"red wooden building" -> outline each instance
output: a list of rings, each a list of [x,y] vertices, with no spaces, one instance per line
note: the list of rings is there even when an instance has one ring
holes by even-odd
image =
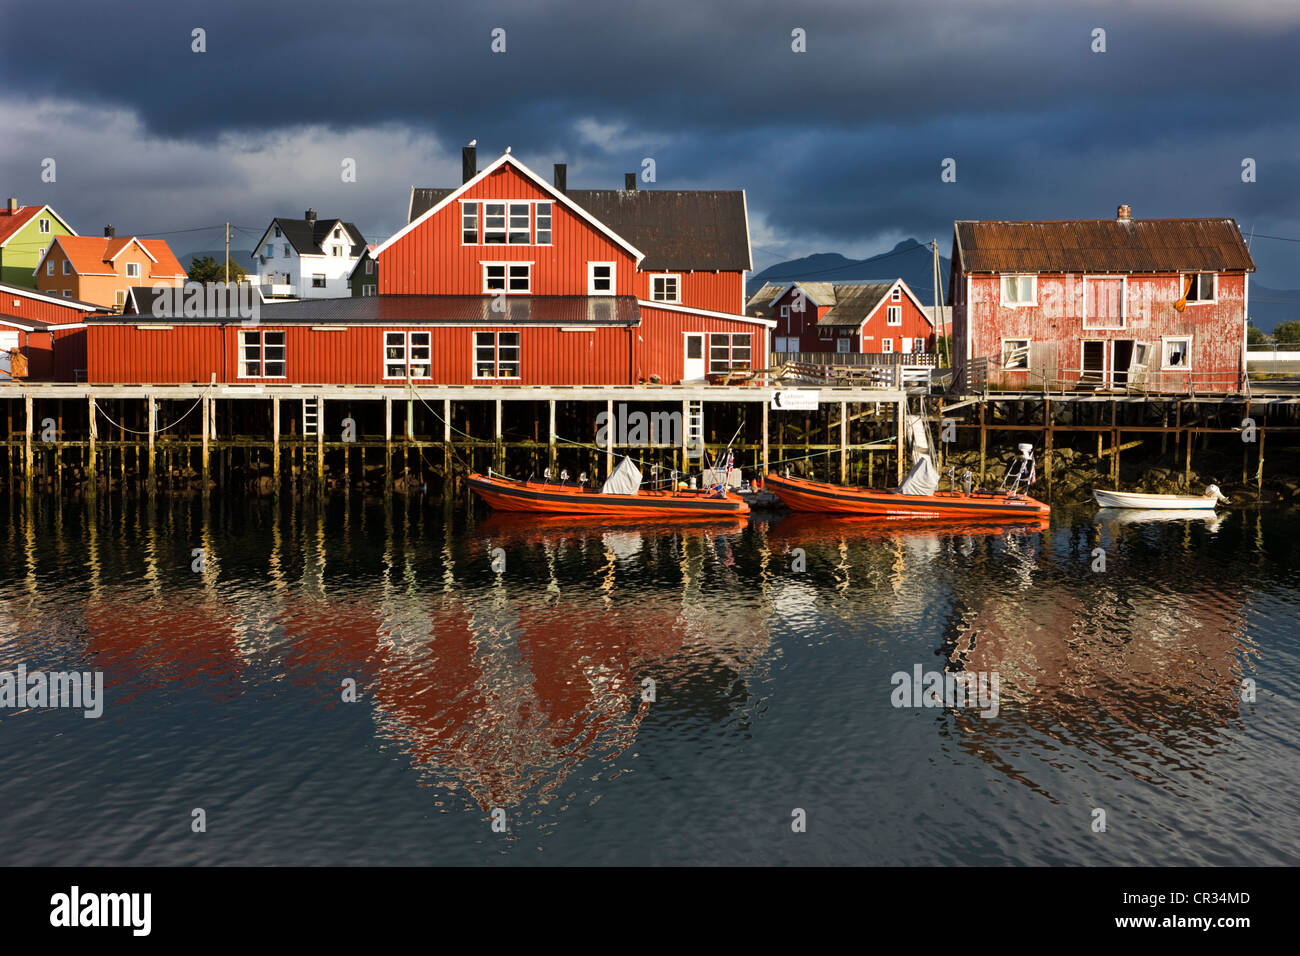
[[[773,332],[773,351],[780,353],[810,352],[869,353],[883,354],[931,352],[935,342],[935,327],[929,310],[921,304],[902,278],[882,283],[842,283],[818,282],[767,283],[748,301],[747,314],[773,319],[777,324]]]
[[[987,384],[995,388],[1038,391],[1044,388],[1136,388],[1156,392],[1235,391],[1244,384],[1249,273],[1256,267],[1233,219],[1134,220],[1127,205],[1120,205],[1116,219],[1036,222],[956,221],[949,290],[953,308],[954,357],[959,381],[971,384],[975,359],[987,359]]]
[[[471,147],[465,154],[465,180],[458,189],[419,192],[428,202],[407,226],[375,250],[380,295],[262,304],[256,325],[233,318],[160,318],[155,315],[102,316],[89,323],[90,377],[93,382],[207,382],[214,373],[217,381],[352,384],[517,384],[521,385],[675,383],[765,364],[771,320],[741,314],[744,273],[750,265],[743,193],[623,191],[621,199],[588,190],[587,205],[629,217],[620,224],[644,249],[571,197],[558,170],[556,183],[547,183],[508,153],[479,173]]]
[[[30,288],[0,282],[0,383],[18,378],[34,381],[55,381],[72,382],[85,379],[87,366],[85,318],[99,311],[101,307],[77,300],[47,295]]]

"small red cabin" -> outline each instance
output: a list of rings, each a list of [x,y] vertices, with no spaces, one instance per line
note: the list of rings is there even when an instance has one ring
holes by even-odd
[[[24,287],[0,282],[0,382],[15,379],[70,382],[85,380],[87,366],[84,318],[101,310],[100,306],[71,299],[52,296]]]
[[[746,312],[752,316],[775,320],[773,351],[778,353],[823,352],[887,354],[931,352],[935,343],[935,327],[929,310],[921,304],[904,281],[900,278],[892,282],[876,283],[841,283],[817,282],[768,283],[749,300]]]

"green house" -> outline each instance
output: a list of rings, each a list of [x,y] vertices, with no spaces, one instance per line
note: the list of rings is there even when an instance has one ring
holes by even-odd
[[[48,205],[19,206],[17,198],[9,198],[5,207],[0,210],[0,282],[31,288],[37,288],[37,281],[34,273],[40,260],[57,236],[77,236],[76,232]]]
[[[377,294],[378,282],[378,265],[372,254],[373,246],[367,246],[362,253],[348,279],[350,291],[353,297],[373,296]]]

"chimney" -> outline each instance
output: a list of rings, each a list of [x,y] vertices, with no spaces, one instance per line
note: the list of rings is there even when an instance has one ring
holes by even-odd
[[[468,182],[477,175],[476,146],[467,146],[462,148],[462,183]]]
[[[556,163],[554,166],[554,174],[553,179],[555,188],[562,193],[567,192],[567,165],[563,163]]]
[[[317,214],[315,210],[310,208],[305,211],[305,218],[307,222],[314,225],[317,219]]]
[[[115,228],[111,224],[104,227],[104,236],[108,238],[115,238]]]
[[[1126,204],[1122,204],[1118,206],[1117,213],[1117,221],[1132,221],[1131,209],[1130,205]]]
[[[8,211],[11,215],[16,213],[18,209],[18,200],[14,197],[10,197],[8,200]]]
[[[625,190],[630,191],[635,191],[637,187],[636,184],[636,173],[625,173]]]

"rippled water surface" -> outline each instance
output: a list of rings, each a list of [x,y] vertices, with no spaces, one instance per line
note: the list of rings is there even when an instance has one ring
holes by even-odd
[[[11,864],[463,864],[467,863],[1294,864],[1300,861],[1300,736],[1293,688],[1300,661],[1300,515],[1235,513],[1214,520],[1124,521],[1065,511],[1043,529],[789,518],[716,525],[639,526],[488,516],[429,502],[308,502],[160,497],[154,502],[100,498],[99,503],[0,500],[9,520],[0,544],[0,670],[103,671],[106,701],[100,720],[67,709],[0,708],[0,841]],[[997,675],[997,716],[962,707],[899,707],[894,674],[924,671]],[[191,830],[196,807],[206,814],[206,833]]]

